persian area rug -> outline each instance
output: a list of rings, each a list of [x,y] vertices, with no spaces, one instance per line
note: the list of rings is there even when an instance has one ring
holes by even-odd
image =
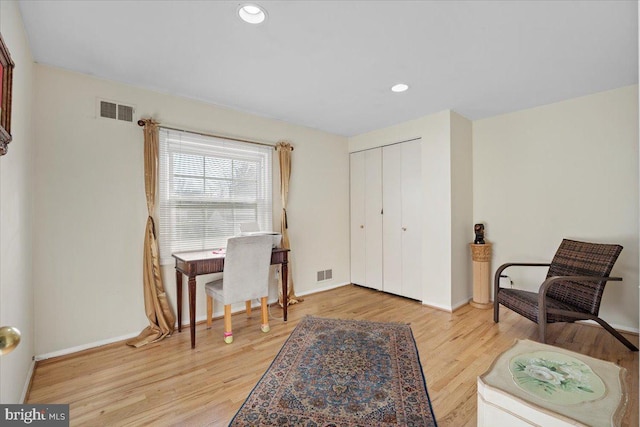
[[[229,426],[305,426],[309,427],[334,426],[436,426],[436,423],[412,332],[409,326],[404,324],[318,318],[307,316],[298,324],[268,369],[232,420]]]

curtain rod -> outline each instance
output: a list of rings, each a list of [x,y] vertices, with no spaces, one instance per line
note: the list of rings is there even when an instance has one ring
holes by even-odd
[[[249,140],[213,134],[196,131],[189,130],[166,126],[159,124],[160,127],[170,130],[192,133],[195,134],[208,137],[220,138],[234,141],[241,142],[249,143],[259,145],[273,147],[274,149],[278,149],[275,145]],[[137,124],[142,127],[146,126],[144,120],[138,120]],[[292,146],[291,148],[292,152],[294,149]]]

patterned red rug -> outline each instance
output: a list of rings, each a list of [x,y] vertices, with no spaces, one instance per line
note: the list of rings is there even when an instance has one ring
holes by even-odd
[[[410,327],[405,324],[318,318],[308,316],[304,318],[296,327],[271,365],[232,420],[230,426],[419,426],[436,426],[435,420],[416,346]]]

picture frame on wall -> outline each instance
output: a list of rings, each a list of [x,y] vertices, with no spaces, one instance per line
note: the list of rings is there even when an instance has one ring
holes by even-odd
[[[11,58],[7,47],[0,33],[0,122],[0,156],[7,153],[8,145],[12,140],[11,129],[11,115],[12,93],[12,86],[13,70],[15,65]]]

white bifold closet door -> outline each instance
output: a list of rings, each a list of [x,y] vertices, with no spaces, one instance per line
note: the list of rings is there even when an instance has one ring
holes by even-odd
[[[351,262],[351,282],[360,285],[382,290],[382,150],[378,148],[350,154],[350,228],[351,246],[350,250]]]
[[[383,227],[383,291],[415,299],[422,300],[421,259],[421,187],[421,141],[417,140],[383,147],[382,159]]]

